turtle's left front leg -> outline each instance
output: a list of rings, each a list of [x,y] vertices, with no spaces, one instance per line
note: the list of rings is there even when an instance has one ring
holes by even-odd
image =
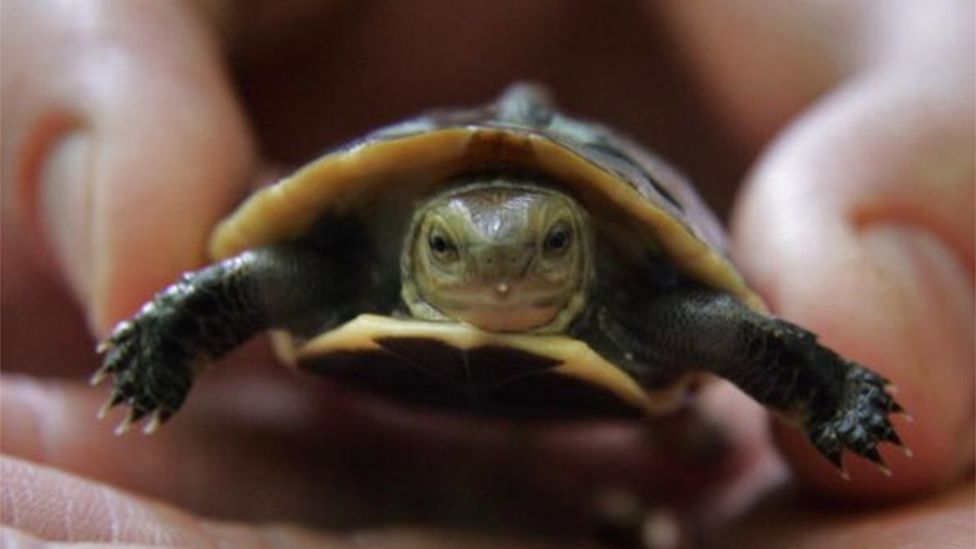
[[[604,309],[601,325],[614,343],[643,363],[682,370],[707,369],[729,380],[788,422],[804,429],[813,445],[836,466],[842,469],[842,452],[845,448],[871,460],[887,472],[876,447],[883,442],[901,443],[889,420],[889,414],[904,411],[886,391],[888,380],[820,344],[814,334],[786,321],[756,313],[727,293],[708,288],[690,288],[668,292],[614,310]]]
[[[193,272],[189,272],[150,300],[131,318],[120,323],[100,349],[105,355],[103,366],[93,375],[93,385],[107,377],[113,378],[112,395],[99,415],[117,405],[128,404],[129,413],[116,432],[124,432],[133,423],[148,415],[152,416],[146,430],[151,430],[174,414],[185,400],[197,372],[204,364],[219,358],[260,332],[270,328],[286,328],[297,331],[307,328],[318,328],[341,319],[342,312],[367,294],[372,283],[368,276],[364,276],[366,259],[353,248],[323,249],[302,241],[254,249]]]

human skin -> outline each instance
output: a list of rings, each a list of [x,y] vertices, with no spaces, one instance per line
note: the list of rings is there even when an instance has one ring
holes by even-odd
[[[0,512],[5,540],[97,541],[196,545],[217,539],[290,545],[348,541],[340,536],[301,528],[249,524],[261,502],[271,501],[295,520],[316,518],[306,485],[336,480],[310,460],[254,486],[236,480],[303,451],[303,425],[342,425],[318,417],[363,413],[359,404],[310,405],[322,393],[295,386],[287,373],[268,373],[260,358],[244,358],[204,376],[176,421],[152,437],[113,438],[110,426],[92,420],[103,394],[80,381],[96,366],[84,325],[100,337],[182,271],[203,264],[203,243],[212,225],[252,186],[305,152],[420,108],[459,98],[487,100],[506,82],[545,62],[558,97],[576,98],[572,111],[597,114],[610,100],[640,128],[661,75],[606,69],[607,59],[633,60],[634,41],[599,42],[583,33],[562,52],[546,48],[577,20],[604,29],[625,19],[648,25],[648,41],[667,29],[674,56],[696,77],[699,107],[721,124],[751,166],[731,214],[735,260],[778,314],[811,329],[832,347],[893,379],[915,422],[895,421],[914,459],[888,447],[881,451],[896,475],[887,479],[862,460],[847,458],[851,481],[845,482],[794,431],[773,426],[800,490],[783,505],[757,507],[722,533],[743,545],[873,544],[887,534],[906,544],[973,540],[974,152],[973,9],[964,2],[816,2],[664,2],[621,15],[597,17],[586,5],[560,2],[471,4],[479,25],[457,25],[457,15],[382,4],[366,9],[303,2],[231,13],[220,3],[7,1],[2,8],[3,364]],[[743,415],[736,425],[758,469],[766,462],[761,420],[749,402],[721,403]],[[322,44],[322,67],[308,75],[263,52],[303,41]],[[491,437],[468,437],[458,425],[394,425],[412,435],[497,450]],[[568,455],[602,443],[621,456],[643,451],[628,438],[598,435],[557,440]],[[369,540],[394,544],[463,543],[445,533],[384,531]],[[242,416],[253,422],[251,430],[216,430]],[[357,426],[389,423],[371,409]],[[602,87],[579,75],[605,75],[613,86]],[[237,522],[209,522],[217,508]],[[248,400],[258,386],[264,398],[259,410]],[[231,79],[225,56],[234,59],[236,79]],[[585,57],[599,45],[610,53]]]

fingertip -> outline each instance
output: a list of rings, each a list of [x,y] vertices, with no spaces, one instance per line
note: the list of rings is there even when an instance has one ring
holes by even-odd
[[[37,547],[64,544],[172,547],[313,547],[334,546],[344,541],[341,536],[322,533],[296,526],[285,526],[224,523],[204,520],[188,511],[89,479],[26,460],[2,455],[0,459],[0,475],[4,479],[0,491],[4,504],[0,509],[0,545]]]

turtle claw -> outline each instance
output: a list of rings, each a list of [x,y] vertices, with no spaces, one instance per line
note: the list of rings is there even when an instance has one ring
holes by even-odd
[[[149,435],[154,433],[164,421],[162,411],[157,409],[157,410],[153,412],[148,422],[144,426],[142,430],[143,434]]]
[[[897,433],[892,428],[884,438],[884,441],[892,444],[898,447],[906,457],[913,457],[914,454],[910,448],[906,446]]]
[[[894,445],[900,449],[903,455],[907,458],[914,458],[914,452],[906,445],[904,443],[893,428],[887,435],[884,439],[885,442],[888,442]]]
[[[153,418],[146,427],[150,432],[180,407],[192,383],[192,368],[189,357],[179,336],[175,335],[171,311],[164,304],[145,308],[133,318],[119,323],[107,340],[98,345],[98,350],[104,354],[103,363],[90,378],[90,385],[97,385],[110,376],[113,384],[111,396],[98,412],[98,418],[104,418],[112,408],[124,403],[129,409],[127,416],[115,429],[116,434],[123,434],[147,415],[153,414]]]
[[[110,373],[108,369],[103,366],[98,369],[89,379],[89,385],[94,387],[98,385],[107,378]]]
[[[137,407],[131,407],[126,416],[119,424],[114,431],[116,435],[121,435],[129,431],[131,427],[140,421],[147,413],[146,411]]]
[[[113,391],[112,395],[103,404],[98,411],[96,415],[98,419],[104,419],[108,414],[111,409],[125,401],[124,396],[117,392]]]
[[[117,426],[114,431],[114,435],[120,436],[128,432],[135,421],[133,417],[132,410],[130,412]]]
[[[863,453],[863,457],[869,460],[886,476],[891,477],[892,473],[884,461],[876,447],[872,447]]]
[[[142,428],[142,433],[145,435],[150,435],[156,432],[159,427],[169,419],[169,414],[161,410],[156,410]]]
[[[843,476],[846,476],[846,470],[843,461],[843,452],[838,446],[837,448],[829,451],[822,451],[822,454],[840,471]]]
[[[121,363],[128,359],[132,350],[125,348],[126,341],[125,337],[131,333],[133,329],[131,322],[124,321],[119,323],[108,338],[98,343],[96,347],[96,353],[102,355],[106,355],[102,366],[97,369],[92,375],[89,380],[89,385],[94,386],[98,385],[111,374],[115,373],[119,368]],[[123,348],[119,349],[120,344]]]
[[[807,431],[811,441],[821,454],[840,470],[842,476],[847,477],[842,464],[842,452],[847,450],[862,456],[876,465],[883,474],[891,477],[891,471],[884,462],[878,450],[878,445],[887,442],[907,450],[889,420],[889,414],[905,411],[885,389],[890,385],[884,378],[854,363],[847,363],[848,371],[844,379],[842,393],[834,409],[822,417],[808,422]]]

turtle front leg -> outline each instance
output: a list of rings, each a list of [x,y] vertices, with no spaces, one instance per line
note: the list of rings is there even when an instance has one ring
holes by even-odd
[[[263,330],[325,319],[330,309],[335,310],[355,299],[365,284],[355,255],[335,256],[310,246],[296,243],[277,245],[249,251],[196,271],[186,273],[176,282],[156,295],[133,317],[118,324],[112,334],[98,349],[105,354],[103,365],[92,377],[92,385],[113,376],[112,395],[100,411],[100,417],[117,404],[128,404],[130,412],[115,431],[120,434],[145,416],[152,415],[144,430],[150,432],[176,412],[186,397],[196,373],[207,363],[220,357]]]
[[[887,416],[903,410],[886,391],[889,382],[881,376],[857,363],[846,359],[819,343],[815,335],[792,323],[756,313],[727,293],[707,288],[688,288],[669,292],[621,307],[612,314],[605,309],[601,326],[617,346],[643,363],[683,371],[704,368],[729,380],[788,422],[804,429],[812,444],[843,472],[842,452],[847,449],[872,461],[887,472],[876,447],[883,442],[902,444]]]

